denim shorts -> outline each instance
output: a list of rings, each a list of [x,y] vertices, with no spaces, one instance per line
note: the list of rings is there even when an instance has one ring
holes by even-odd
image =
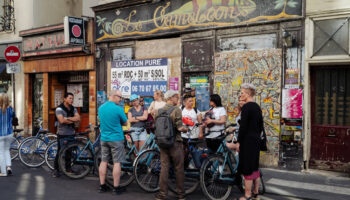
[[[124,161],[125,154],[124,145],[124,140],[120,141],[101,141],[101,151],[102,161],[105,162],[109,162],[109,161],[112,157],[113,163],[120,163]]]
[[[133,131],[135,131],[131,133],[131,138],[132,136],[133,141],[145,141],[147,138],[147,132],[144,128],[138,127],[131,127],[130,130]]]

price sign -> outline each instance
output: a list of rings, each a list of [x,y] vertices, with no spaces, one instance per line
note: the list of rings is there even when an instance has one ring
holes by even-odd
[[[152,59],[136,60],[120,61],[112,62],[111,77],[111,81],[112,89],[117,89],[122,91],[122,95],[129,96],[132,94],[136,94],[144,96],[153,96],[154,90],[160,90],[165,92],[167,89],[167,75],[168,61],[165,57],[161,59]]]

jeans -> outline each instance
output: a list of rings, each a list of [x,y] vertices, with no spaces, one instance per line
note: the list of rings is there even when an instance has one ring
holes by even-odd
[[[184,198],[185,196],[184,185],[184,153],[183,146],[182,142],[175,142],[174,146],[168,149],[160,148],[161,169],[159,181],[160,190],[159,191],[159,195],[160,197],[165,199],[167,195],[168,189],[168,183],[167,185],[168,179],[169,169],[171,161],[174,165],[176,176],[176,187],[178,198]]]
[[[75,143],[75,135],[64,136],[58,135],[57,136],[57,154],[55,158],[54,167],[55,170],[59,171],[59,167],[58,162],[60,151],[66,147],[67,146],[71,144]],[[68,153],[65,157],[65,160],[66,168],[69,168],[69,163],[71,158],[71,154],[69,151]]]
[[[7,174],[6,166],[11,166],[11,162],[10,147],[12,141],[12,134],[5,136],[0,136],[0,159],[1,173],[3,174]]]

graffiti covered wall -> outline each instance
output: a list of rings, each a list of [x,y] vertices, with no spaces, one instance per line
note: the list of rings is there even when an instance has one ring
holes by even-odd
[[[234,122],[236,117],[235,108],[238,104],[240,85],[243,83],[251,83],[255,85],[257,89],[255,101],[261,106],[265,123],[265,128],[268,138],[268,153],[263,153],[261,159],[261,164],[269,166],[277,166],[278,162],[280,123],[280,111],[281,79],[282,57],[282,49],[263,49],[265,50],[247,51],[242,51],[218,53],[215,56],[215,67],[214,92],[220,95],[223,101],[223,105],[227,108],[228,118],[229,122]]]

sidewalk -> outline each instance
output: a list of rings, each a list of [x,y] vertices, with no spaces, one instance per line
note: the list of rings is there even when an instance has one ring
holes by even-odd
[[[302,172],[296,172],[273,169],[265,168],[261,170],[263,170],[264,179],[266,187],[266,194],[274,194],[286,197],[293,199],[293,197],[304,199],[319,199],[330,200],[328,199],[337,200],[346,200],[350,199],[350,179],[348,174],[344,174],[332,172],[316,170],[310,170]],[[262,198],[265,199],[270,199],[268,198]]]

